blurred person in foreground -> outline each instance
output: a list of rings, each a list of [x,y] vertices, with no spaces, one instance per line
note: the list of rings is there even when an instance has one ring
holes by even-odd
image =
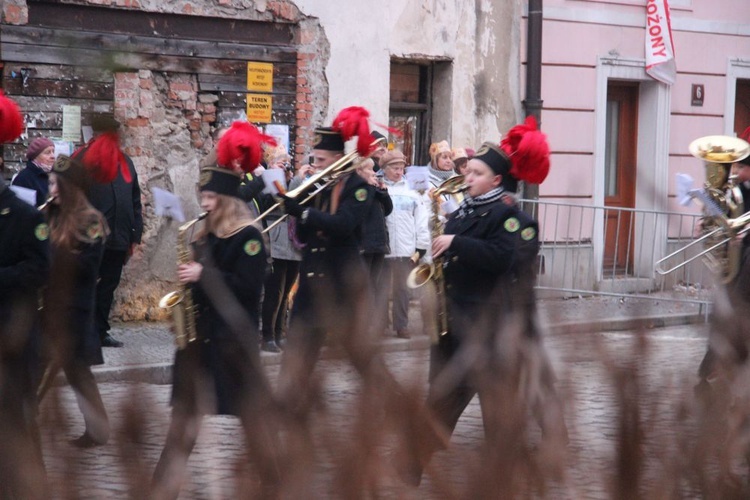
[[[699,366],[698,372],[699,382],[694,388],[695,393],[705,403],[720,402],[714,397],[722,395],[726,396],[727,385],[735,375],[735,371],[750,360],[750,333],[747,315],[750,310],[750,231],[743,236],[734,238],[728,245],[739,245],[741,254],[739,268],[736,277],[724,286],[718,287],[715,312],[712,319],[712,323],[707,350]],[[736,185],[741,193],[744,204],[744,214],[750,213],[750,156],[733,164]],[[750,126],[739,137],[746,141],[750,141]]]
[[[411,188],[404,176],[406,161],[404,154],[396,149],[385,154],[381,160],[384,177],[384,183],[392,200],[393,210],[386,219],[390,244],[390,252],[386,257],[386,282],[390,282],[392,291],[391,324],[398,338],[409,338],[408,321],[408,311],[410,299],[410,292],[406,284],[408,275],[415,265],[424,255],[430,243],[430,235],[428,225],[428,210],[424,205],[419,193]],[[387,315],[387,304],[385,304],[385,314]]]
[[[179,263],[178,279],[192,299],[195,328],[197,337],[176,352],[173,370],[172,413],[166,442],[153,475],[151,497],[156,499],[177,498],[184,479],[189,457],[195,445],[204,415],[234,415],[240,418],[249,452],[260,473],[262,488],[275,488],[277,481],[276,463],[271,455],[276,448],[274,434],[268,431],[270,390],[261,368],[258,349],[259,305],[266,272],[267,256],[262,236],[247,205],[238,195],[242,173],[253,171],[260,162],[263,143],[273,141],[247,122],[236,122],[219,140],[217,148],[217,165],[201,169],[199,186],[201,208],[207,215],[202,228],[195,233],[191,230],[185,236],[192,254],[188,262]],[[253,496],[251,492],[244,491],[242,495]]]
[[[37,321],[40,290],[47,280],[49,268],[48,227],[40,211],[19,199],[0,179],[0,498],[40,499],[49,497],[37,422],[37,406],[36,387],[38,382],[40,334]],[[20,136],[24,128],[23,119],[17,105],[0,91],[0,144],[11,142]]]
[[[119,133],[120,123],[111,116],[104,114],[96,114],[92,120],[93,138],[82,150],[76,152],[73,156],[80,159],[87,167],[96,167],[100,164],[111,162],[118,164],[116,177],[110,183],[94,183],[88,194],[91,204],[105,216],[110,230],[106,243],[98,274],[96,294],[95,325],[102,347],[123,347],[123,342],[111,336],[109,318],[116,290],[120,284],[123,268],[128,262],[141,241],[143,226],[141,195],[137,172],[131,158],[121,150]]]
[[[485,143],[468,163],[465,181],[468,189],[459,209],[449,216],[443,233],[432,240],[432,255],[444,262],[445,291],[447,300],[448,330],[430,350],[430,385],[426,408],[436,426],[421,430],[422,441],[412,445],[406,453],[409,458],[400,471],[407,482],[419,484],[423,469],[433,452],[445,447],[462,413],[475,394],[479,394],[486,439],[487,467],[494,471],[493,481],[500,481],[503,471],[497,466],[510,458],[523,436],[518,425],[525,420],[526,408],[531,407],[541,420],[543,432],[550,438],[566,439],[559,425],[563,414],[556,415],[555,427],[545,425],[549,417],[540,415],[553,381],[551,371],[539,338],[540,330],[532,323],[534,267],[539,249],[538,223],[505,197],[508,191],[515,192],[518,180],[541,183],[549,171],[549,149],[544,135],[537,130],[535,119],[529,118],[526,123],[512,128],[500,145]]]
[[[54,144],[50,139],[43,137],[37,137],[31,141],[27,149],[26,157],[27,161],[26,167],[13,178],[12,185],[33,189],[36,193],[36,207],[41,205],[48,199],[49,183],[49,174],[55,161],[55,148]]]
[[[58,368],[62,369],[75,393],[85,424],[84,434],[71,443],[84,448],[106,444],[110,434],[109,420],[91,368],[104,362],[100,340],[94,326],[95,291],[98,271],[108,233],[107,223],[102,214],[89,203],[86,194],[95,175],[76,160],[61,154],[56,160],[50,175],[50,195],[52,200],[45,210],[49,222],[52,260],[49,283],[44,296],[44,315],[45,337],[49,344],[51,358],[45,376],[45,384],[41,389],[41,396],[47,390]]]

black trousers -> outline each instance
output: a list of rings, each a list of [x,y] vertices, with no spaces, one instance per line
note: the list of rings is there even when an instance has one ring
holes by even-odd
[[[123,268],[127,255],[127,250],[117,250],[106,248],[103,255],[99,270],[99,280],[96,287],[95,316],[95,328],[101,340],[105,337],[110,329],[110,325],[108,321],[110,312],[112,305],[115,291],[119,285]]]
[[[291,260],[273,259],[271,270],[264,283],[264,295],[262,307],[262,338],[264,342],[281,339],[284,331],[287,315],[288,296],[299,274],[300,262]]]

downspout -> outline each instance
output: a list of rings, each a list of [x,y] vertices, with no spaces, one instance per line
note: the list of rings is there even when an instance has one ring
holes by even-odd
[[[523,102],[525,117],[534,116],[541,129],[541,113],[543,102],[541,98],[542,41],[543,5],[543,0],[528,0],[527,34],[526,94],[526,98]],[[523,194],[525,199],[537,200],[539,195],[539,187],[535,184],[525,184]],[[533,204],[534,214],[536,217],[536,204]]]

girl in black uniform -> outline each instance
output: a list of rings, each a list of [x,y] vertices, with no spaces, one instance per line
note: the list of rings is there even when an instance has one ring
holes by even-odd
[[[110,431],[107,415],[90,366],[103,364],[101,343],[94,327],[94,308],[96,281],[108,230],[105,219],[88,201],[85,193],[90,184],[90,175],[79,162],[61,154],[56,160],[49,178],[51,202],[46,209],[49,223],[52,260],[49,283],[45,295],[45,333],[52,344],[53,360],[48,370],[61,367],[75,393],[85,421],[85,433],[72,443],[80,448],[106,444]]]
[[[260,231],[253,223],[252,215],[238,193],[242,171],[250,171],[259,164],[261,140],[269,140],[245,124],[234,125],[219,141],[217,158],[220,166],[201,169],[200,183],[201,209],[207,213],[204,226],[198,233],[192,246],[192,261],[178,265],[178,278],[192,296],[197,339],[176,353],[173,375],[172,418],[166,443],[154,473],[152,496],[156,498],[177,498],[189,456],[195,444],[203,414],[235,415],[240,417],[252,452],[260,455],[269,450],[267,426],[258,418],[267,411],[261,407],[269,402],[269,388],[260,367],[257,342],[260,299],[267,266],[267,256]],[[262,479],[274,478],[274,460],[263,457],[255,462],[261,469]]]

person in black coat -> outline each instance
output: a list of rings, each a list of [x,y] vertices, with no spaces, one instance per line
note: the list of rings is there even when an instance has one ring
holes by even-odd
[[[94,183],[88,194],[91,204],[104,215],[110,229],[99,271],[99,279],[96,289],[95,325],[103,347],[122,347],[123,343],[111,336],[109,318],[115,291],[119,285],[123,268],[133,253],[136,246],[140,244],[143,230],[141,194],[137,173],[131,158],[120,151],[119,162],[124,163],[117,171],[117,177],[110,183]],[[119,148],[119,139],[117,133],[120,124],[111,117],[104,115],[97,115],[92,124],[96,134],[93,140],[84,148],[73,155],[77,158],[89,160],[94,163],[105,162],[110,159],[105,156],[91,158],[87,153],[98,146],[97,142],[109,141],[112,148]]]
[[[49,139],[42,137],[37,137],[30,142],[26,155],[27,161],[26,167],[13,179],[12,185],[23,187],[36,191],[36,207],[41,205],[48,199],[48,175],[52,168],[55,158],[55,147],[53,142]]]
[[[267,265],[267,254],[260,230],[254,224],[249,208],[239,196],[238,190],[241,177],[240,160],[223,161],[221,152],[217,158],[233,168],[209,167],[202,169],[200,176],[201,208],[207,215],[202,229],[184,235],[192,245],[192,257],[178,266],[178,279],[192,299],[193,311],[187,313],[194,321],[197,337],[176,352],[173,373],[172,413],[168,437],[153,476],[151,498],[177,498],[189,456],[195,444],[203,416],[208,414],[231,415],[240,417],[254,462],[261,471],[261,480],[269,484],[274,484],[277,464],[271,455],[276,452],[273,436],[266,426],[273,421],[265,419],[270,401],[270,389],[261,368],[257,340],[259,324],[259,306]],[[230,129],[220,141],[235,141],[234,129]]]
[[[387,295],[384,289],[384,269],[385,255],[390,253],[389,234],[386,224],[385,219],[393,210],[393,203],[387,190],[382,183],[382,178],[378,178],[373,169],[374,161],[369,158],[361,161],[357,168],[357,173],[369,184],[374,187],[374,200],[362,224],[362,248],[363,256],[369,275],[369,283],[371,290],[371,310],[375,318],[386,306]],[[375,332],[381,332],[384,328],[383,322],[373,322],[373,328]]]
[[[399,468],[406,481],[418,485],[424,467],[433,452],[445,446],[461,415],[475,394],[479,395],[489,454],[501,453],[507,428],[514,423],[506,421],[514,407],[521,380],[532,381],[529,385],[538,387],[550,381],[535,383],[551,374],[547,367],[538,371],[529,367],[527,352],[541,349],[540,343],[527,341],[539,334],[526,316],[533,313],[529,301],[533,299],[533,270],[539,247],[537,222],[507,198],[508,191],[515,192],[517,180],[511,173],[513,152],[486,142],[468,164],[465,180],[468,189],[459,209],[450,215],[442,234],[432,241],[432,254],[443,266],[448,331],[430,351],[430,387],[426,405],[432,425],[424,424],[420,444],[413,444],[405,451],[409,459]],[[543,154],[540,159],[543,175],[529,175],[535,180],[546,176],[548,158]],[[545,140],[536,146],[548,152]],[[514,169],[518,176],[524,175],[523,169]]]
[[[107,414],[90,366],[104,364],[100,340],[94,328],[94,304],[97,275],[108,231],[106,220],[88,201],[85,194],[89,184],[88,174],[82,165],[65,155],[59,155],[50,174],[50,195],[54,199],[46,209],[50,230],[52,260],[49,283],[44,295],[44,314],[45,336],[50,343],[51,357],[45,377],[51,380],[57,367],[61,367],[76,395],[85,423],[85,433],[72,443],[82,448],[104,444],[108,441],[110,430]]]
[[[36,389],[39,376],[39,330],[36,320],[40,288],[46,283],[49,269],[48,227],[41,213],[20,199],[0,180],[0,478],[0,498],[46,498],[46,480],[36,419],[37,409]]]
[[[354,172],[345,174],[315,197],[313,206],[303,206],[295,199],[283,197],[285,213],[297,218],[297,234],[304,247],[300,275],[299,287],[292,310],[287,347],[282,360],[280,391],[282,399],[296,400],[304,396],[320,350],[328,334],[344,345],[358,369],[365,370],[366,360],[359,358],[364,352],[353,346],[360,341],[359,334],[363,332],[363,307],[367,305],[367,272],[361,253],[363,223],[373,204],[375,188]],[[313,147],[314,169],[320,171],[330,166],[342,158],[345,141],[339,132],[330,128],[317,128],[316,132],[317,142]]]

